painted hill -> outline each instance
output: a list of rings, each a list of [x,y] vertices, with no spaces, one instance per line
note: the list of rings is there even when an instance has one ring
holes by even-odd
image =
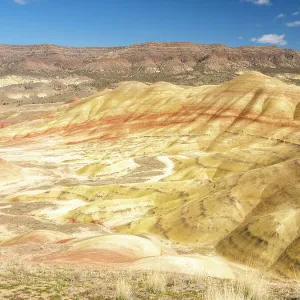
[[[217,86],[184,87],[161,82],[150,85],[137,82],[124,82],[114,89],[107,89],[79,101],[63,105],[53,113],[53,117],[8,126],[0,130],[0,147],[26,147],[26,157],[32,156],[32,161],[36,161],[36,154],[40,153],[40,161],[51,162],[56,171],[47,173],[47,184],[30,186],[30,194],[21,190],[7,197],[7,202],[30,203],[81,201],[79,206],[56,211],[60,221],[84,224],[98,224],[115,233],[133,235],[147,234],[186,248],[193,253],[210,249],[213,253],[236,263],[249,264],[255,268],[267,270],[276,275],[293,278],[299,269],[300,207],[299,197],[300,181],[299,165],[300,125],[300,88],[256,72],[250,72]],[[60,259],[64,257],[63,253],[56,256]],[[49,216],[49,212],[43,211],[45,217]]]

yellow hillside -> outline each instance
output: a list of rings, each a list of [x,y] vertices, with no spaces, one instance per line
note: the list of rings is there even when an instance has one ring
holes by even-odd
[[[75,103],[61,107],[51,120],[29,122],[0,129],[0,144],[17,143],[46,145],[42,156],[56,161],[59,179],[51,179],[45,190],[27,193],[22,190],[7,197],[10,201],[31,202],[72,201],[85,201],[84,205],[71,209],[59,217],[65,221],[75,223],[97,223],[119,234],[145,234],[154,235],[169,241],[192,247],[213,247],[218,254],[230,260],[263,269],[271,270],[275,274],[293,278],[300,269],[299,243],[300,233],[300,88],[263,75],[256,72],[249,72],[219,86],[181,87],[162,82],[151,85],[135,82],[125,82],[113,90],[105,90]],[[28,152],[37,153],[29,147]]]

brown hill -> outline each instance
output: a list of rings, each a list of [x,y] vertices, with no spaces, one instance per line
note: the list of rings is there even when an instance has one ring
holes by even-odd
[[[205,83],[219,83],[236,76],[236,73],[245,70],[257,70],[269,75],[275,75],[285,73],[298,74],[300,69],[300,51],[272,47],[243,47],[233,48],[217,44],[209,45],[173,42],[175,43],[148,43],[119,47],[102,47],[76,48],[51,45],[42,45],[20,46],[0,45],[0,69],[2,74],[29,75],[27,74],[49,75],[53,76],[70,74],[85,75],[97,79],[97,83],[100,87],[122,80],[156,81],[161,80],[182,84],[188,84],[197,85]],[[293,76],[288,78],[297,82]]]

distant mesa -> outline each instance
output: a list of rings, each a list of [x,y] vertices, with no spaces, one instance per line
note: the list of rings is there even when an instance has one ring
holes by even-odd
[[[152,42],[128,46],[112,47],[100,47],[76,48],[51,45],[34,45],[22,46],[0,45],[0,54],[3,58],[1,67],[5,73],[17,75],[30,75],[52,77],[66,75],[86,76],[93,79],[102,87],[107,87],[114,83],[125,80],[134,80],[155,82],[159,80],[170,81],[177,84],[198,85],[202,82],[206,84],[216,84],[235,77],[237,72],[251,70],[260,71],[273,76],[287,74],[296,74],[300,66],[300,52],[295,50],[272,47],[244,47],[230,48],[225,45],[213,44],[209,45],[184,42],[177,42],[157,43]]]

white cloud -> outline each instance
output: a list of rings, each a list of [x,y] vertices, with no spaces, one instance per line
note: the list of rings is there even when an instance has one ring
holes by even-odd
[[[280,14],[276,17],[276,19],[280,19],[285,17],[286,15],[282,13]]]
[[[285,24],[289,27],[296,27],[300,26],[300,21],[296,21],[294,22],[287,23]]]
[[[296,12],[292,14],[292,16],[296,16],[300,14],[300,12]]]
[[[34,2],[36,3],[40,1],[41,0],[12,0],[13,2],[20,5],[24,5],[29,4]]]
[[[269,34],[265,35],[264,35],[259,38],[252,38],[251,41],[257,43],[267,44],[278,45],[283,46],[287,44],[287,42],[285,39],[285,35]]]
[[[271,5],[271,0],[245,0],[248,2],[258,5]]]
[[[243,36],[239,36],[239,39],[242,40],[243,38]]]
[[[27,0],[13,0],[14,2],[21,5],[25,5],[27,2]]]

